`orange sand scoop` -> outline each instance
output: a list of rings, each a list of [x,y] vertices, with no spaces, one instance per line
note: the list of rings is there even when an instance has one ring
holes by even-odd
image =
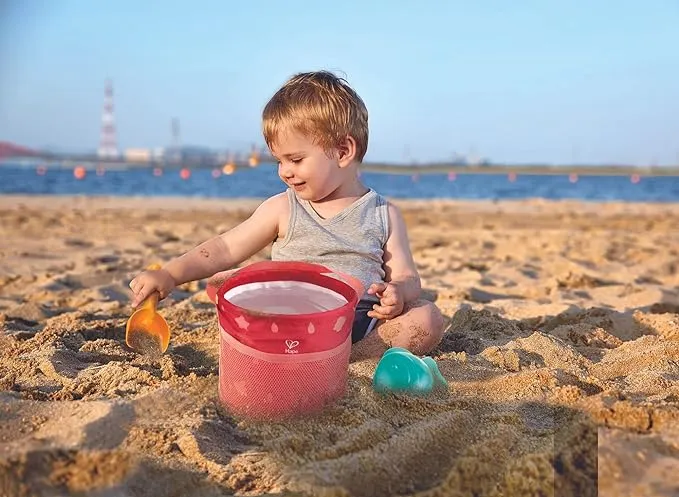
[[[128,320],[126,328],[126,344],[131,348],[148,355],[158,355],[164,353],[167,349],[169,344],[170,334],[169,328],[167,323],[161,315],[157,313],[156,309],[159,298],[159,294],[156,291],[144,300],[140,307],[132,314]],[[146,268],[149,270],[155,270],[160,269],[160,265],[154,264]]]

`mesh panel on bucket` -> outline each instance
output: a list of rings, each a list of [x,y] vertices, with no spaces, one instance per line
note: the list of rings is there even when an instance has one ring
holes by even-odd
[[[234,414],[258,418],[279,418],[316,412],[335,401],[345,393],[351,344],[350,337],[338,347],[320,354],[276,355],[264,354],[240,343],[222,330],[220,334],[219,392],[221,400]]]

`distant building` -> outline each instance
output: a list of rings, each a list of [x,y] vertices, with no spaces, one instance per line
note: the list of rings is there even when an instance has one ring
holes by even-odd
[[[152,152],[152,158],[159,161],[163,160],[165,156],[165,148],[161,147],[156,147]]]
[[[150,161],[152,156],[151,150],[142,148],[132,148],[124,150],[124,154],[125,159],[127,162],[140,163],[145,163]]]
[[[164,149],[164,159],[169,162],[174,163],[180,163],[183,158],[183,153],[181,148],[172,146]]]

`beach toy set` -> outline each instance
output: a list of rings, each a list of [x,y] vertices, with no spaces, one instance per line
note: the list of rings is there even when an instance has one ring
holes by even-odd
[[[316,413],[341,398],[346,393],[354,312],[363,289],[360,282],[352,277],[334,272],[323,266],[299,262],[276,262],[257,262],[227,275],[217,288],[208,284],[207,293],[216,306],[219,326],[219,400],[234,414],[250,418],[277,419]],[[379,393],[403,393],[421,396],[448,386],[432,357],[420,358],[404,348],[392,347],[383,354],[373,375],[373,389]],[[166,352],[170,336],[167,323],[156,311],[158,295],[153,293],[128,320],[125,339],[129,346],[141,352]],[[148,269],[158,269],[157,264]]]
[[[232,413],[251,418],[283,418],[317,412],[342,397],[346,392],[353,320],[359,292],[341,276],[322,266],[298,262],[273,262],[266,261],[252,264],[239,270],[223,282],[215,296],[220,336],[219,377],[219,398]]]
[[[267,262],[254,263],[230,275],[213,294],[217,308],[220,334],[219,383],[219,398],[232,413],[253,418],[282,418],[315,413],[342,397],[346,392],[353,320],[359,297],[363,292],[360,282],[319,265],[297,262]],[[394,347],[386,351],[378,364],[373,377],[373,389],[379,393],[400,393],[426,395],[448,385],[432,357],[419,358],[404,348]]]

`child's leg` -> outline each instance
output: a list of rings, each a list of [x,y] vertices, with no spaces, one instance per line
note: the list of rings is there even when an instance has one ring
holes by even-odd
[[[233,269],[224,271],[216,273],[207,280],[206,292],[211,301],[214,303],[216,299],[216,294],[219,290],[225,280],[232,276],[242,268],[235,268]]]
[[[366,359],[372,357],[379,357],[390,347],[400,347],[405,348],[418,355],[425,355],[438,345],[442,337],[445,325],[445,321],[440,311],[433,303],[423,300],[419,300],[406,305],[402,314],[394,319],[379,322],[374,330],[361,340],[352,346],[351,360],[354,361]]]
[[[208,285],[218,288],[223,284],[225,280],[232,276],[239,270],[243,268],[235,268],[232,269],[216,273],[210,277],[209,277],[207,281],[207,285]]]

